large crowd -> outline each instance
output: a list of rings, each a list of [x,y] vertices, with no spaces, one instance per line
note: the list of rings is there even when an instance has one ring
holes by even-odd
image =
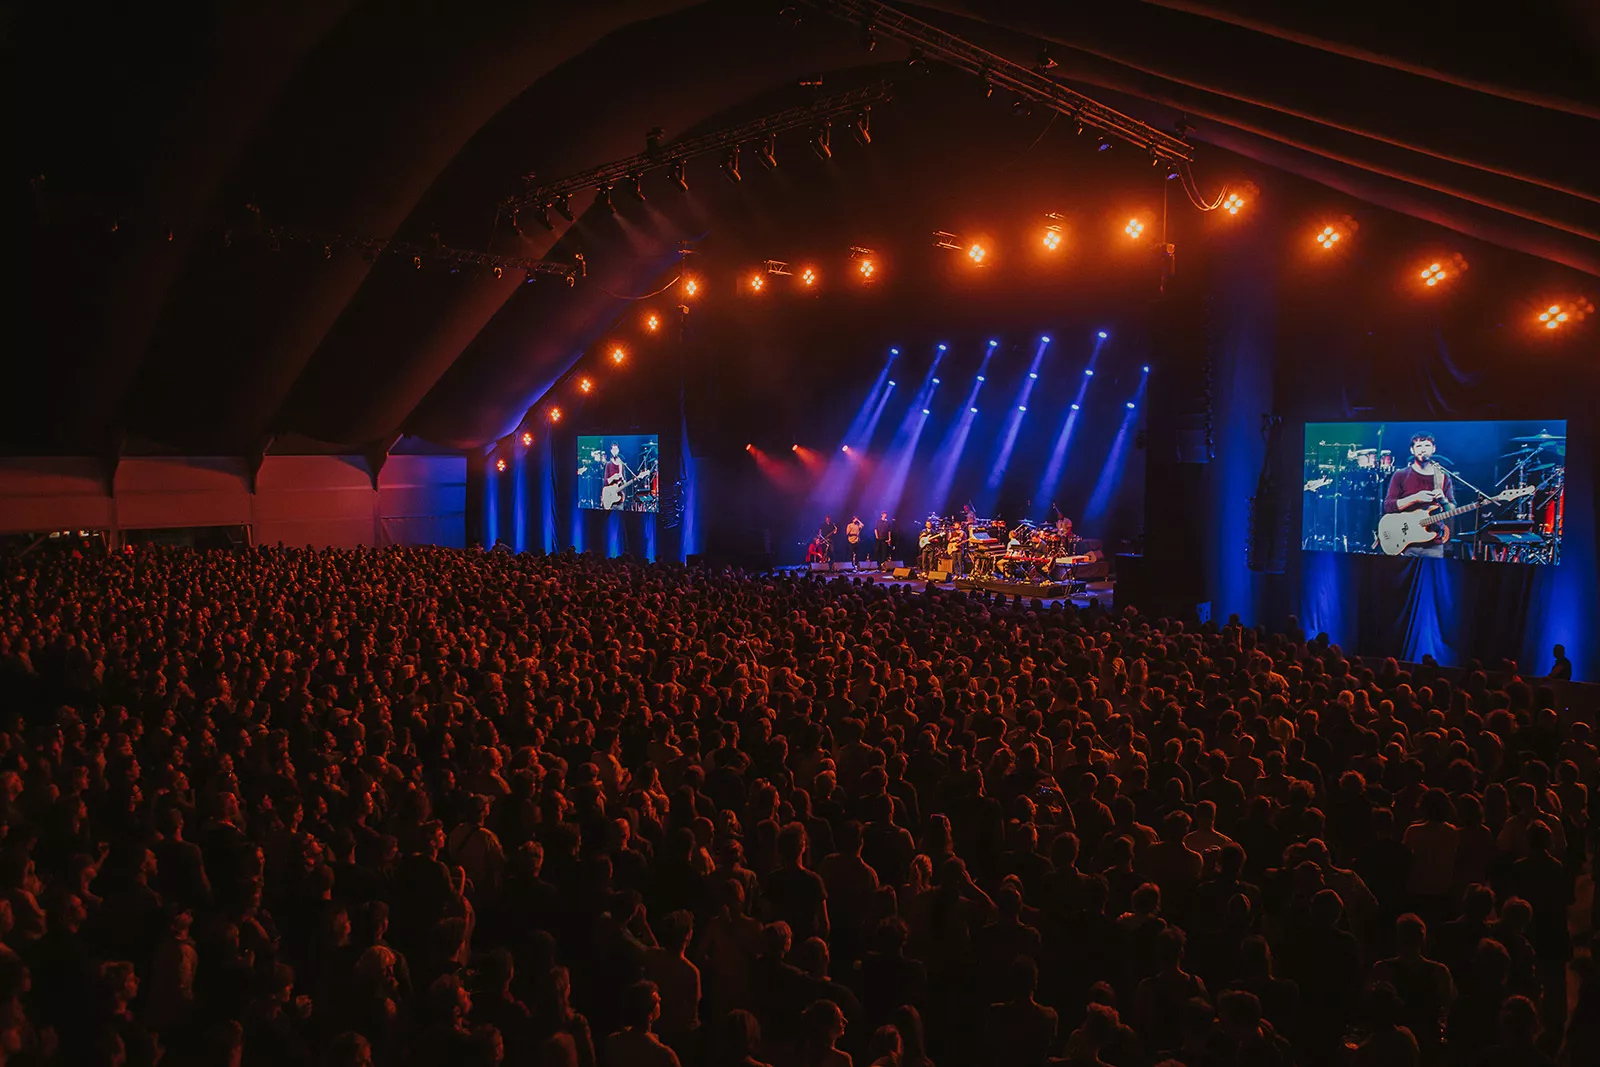
[[[1092,1067],[1405,1067],[1600,1063],[1600,989],[1575,888],[1590,869],[1590,800],[1600,765],[1592,733],[1508,662],[1454,676],[1353,662],[1325,638],[1000,598],[600,559],[432,549],[79,552],[42,548],[0,562],[0,1060],[16,1064],[716,1067]]]

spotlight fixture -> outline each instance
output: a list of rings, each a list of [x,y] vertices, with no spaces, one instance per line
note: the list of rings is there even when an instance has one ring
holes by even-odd
[[[620,346],[615,346],[611,352],[610,357],[614,363],[619,365],[624,362],[626,355],[624,349]]]
[[[847,454],[850,452],[850,448],[847,443],[841,446],[841,452]]]
[[[1074,411],[1082,410],[1080,404],[1075,402],[1070,405],[1070,409]]]
[[[936,377],[931,379],[931,384],[936,386],[941,384],[941,380]]]
[[[800,447],[797,443],[791,445],[791,450],[795,452],[799,452]]]
[[[503,458],[497,458],[495,465],[497,471],[502,473],[506,471],[508,466],[507,461]]]
[[[766,284],[764,276],[760,273],[755,273],[750,276],[748,283],[749,288],[754,292],[759,292],[763,290]]]
[[[811,267],[805,267],[801,272],[800,277],[801,284],[807,287],[813,287],[818,280],[818,276],[815,270]]]
[[[1245,200],[1236,192],[1229,192],[1221,204],[1221,209],[1226,211],[1231,215],[1237,215],[1239,211],[1245,204]]]
[[[686,192],[688,188],[686,177],[686,165],[684,160],[678,160],[673,163],[670,170],[671,178],[680,188]]]
[[[688,277],[683,282],[682,287],[683,295],[687,298],[692,298],[698,295],[700,288],[700,284],[696,278]]]
[[[1044,344],[1049,344],[1052,339],[1048,336],[1041,336],[1040,341]]]
[[[855,268],[860,281],[865,282],[872,281],[877,271],[876,252],[872,249],[859,246],[852,246],[849,252],[850,260],[855,263]]]
[[[851,134],[863,146],[871,145],[870,118],[870,106],[863,106],[857,114],[851,124]]]
[[[822,160],[831,160],[831,123],[825,122],[817,131],[811,139],[810,143],[813,149]]]
[[[1137,218],[1130,218],[1124,228],[1125,234],[1131,239],[1139,239],[1143,234],[1145,229],[1145,225],[1143,221]]]
[[[858,262],[857,267],[857,271],[863,281],[871,280],[876,270],[875,265],[872,259],[863,257]]]
[[[568,222],[574,221],[574,215],[570,207],[568,197],[564,194],[552,198],[550,202],[551,207]]]
[[[931,414],[930,409],[926,407],[922,409],[922,414],[927,415]]]
[[[896,386],[896,382],[893,380],[888,380],[887,384],[890,389]]]
[[[1324,226],[1317,230],[1314,235],[1315,242],[1324,251],[1331,251],[1350,238],[1358,228],[1358,224],[1348,215],[1336,219],[1326,220]]]
[[[1027,409],[1025,405],[1019,405],[1018,409],[1020,413],[1021,412],[1026,412]]]
[[[1095,373],[1092,368],[1086,368],[1084,372],[1085,376],[1093,377]]]
[[[995,339],[991,339],[988,343],[988,347],[993,348],[997,347],[999,342]]]
[[[1550,331],[1558,330],[1569,324],[1581,321],[1594,312],[1595,306],[1589,298],[1580,296],[1549,304],[1538,316],[1538,321],[1545,330]]]
[[[753,452],[754,448],[753,443],[747,443],[744,449],[748,452]]]
[[[1102,330],[1098,331],[1097,335],[1099,339],[1103,340],[1107,339],[1109,335],[1107,331]]]
[[[526,447],[531,446],[534,440],[532,432],[524,432],[521,436],[521,442],[525,448]]]
[[[939,343],[937,346],[938,351],[942,352],[947,350],[947,345],[944,343]]]
[[[615,214],[615,208],[611,199],[611,185],[607,183],[599,186],[596,195],[596,203],[603,207],[609,213]]]
[[[728,149],[721,163],[721,168],[726,177],[732,182],[737,183],[742,180],[740,169],[739,149],[737,145]]]
[[[1042,243],[1046,251],[1053,252],[1059,249],[1062,238],[1062,227],[1057,224],[1047,224],[1044,229],[1042,237]]]
[[[975,407],[969,407],[969,412],[973,414],[977,414],[979,410]]]
[[[1110,150],[1112,146],[1111,142],[1102,134],[1097,137],[1096,148],[1096,152],[1104,152]]]
[[[1419,271],[1419,277],[1426,288],[1435,288],[1445,282],[1453,279],[1466,271],[1469,267],[1465,256],[1460,253],[1455,253],[1449,256],[1433,260]]]
[[[1134,402],[1126,402],[1127,409],[1132,410],[1135,406]]]
[[[1030,372],[1028,376],[1032,380],[1037,380],[1038,376],[1038,372]]]
[[[562,410],[558,407],[553,407],[549,409],[548,416],[549,420],[553,423],[557,423],[561,421],[562,415]]]
[[[650,312],[645,316],[644,325],[647,331],[653,333],[657,332],[660,326],[660,319],[656,312]]]
[[[979,383],[983,383],[986,381],[986,377],[982,375],[978,375],[975,380]]]
[[[1142,369],[1142,373],[1150,373],[1150,365],[1143,365],[1141,369]]]
[[[549,210],[551,205],[547,203],[538,207],[535,213],[535,218],[538,223],[548,231],[553,232],[554,228],[553,224],[549,216]],[[514,215],[513,220],[513,230],[521,232],[517,224],[518,221]]]
[[[641,184],[641,175],[636,172],[628,175],[623,179],[628,192],[637,200],[641,202],[645,200]]]
[[[756,155],[759,162],[769,170],[776,169],[778,164],[775,156],[776,142],[776,133],[769,133],[756,149]]]
[[[987,252],[983,245],[975,242],[968,247],[967,252],[967,256],[975,266],[981,266],[986,258]]]
[[[585,377],[579,380],[578,385],[579,391],[586,395],[592,391],[593,387],[592,381],[589,378]]]

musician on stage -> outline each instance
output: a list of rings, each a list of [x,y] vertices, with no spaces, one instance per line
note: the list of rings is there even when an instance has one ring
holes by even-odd
[[[846,538],[849,546],[852,567],[858,570],[862,551],[862,534],[866,526],[858,515],[853,515],[851,519],[846,525]]]
[[[832,562],[833,540],[838,534],[838,527],[830,515],[825,515],[817,534],[817,542],[826,556],[823,562]]]
[[[626,500],[624,488],[630,473],[622,457],[619,443],[614,441],[610,446],[610,455],[604,460],[602,472],[604,486],[616,489],[608,502],[604,506],[604,510],[623,510]]]
[[[939,532],[935,530],[933,519],[926,520],[922,531],[919,536],[920,566],[923,571],[935,570],[939,553],[938,546]]]
[[[1434,437],[1427,433],[1418,433],[1411,438],[1410,449],[1413,459],[1409,465],[1393,474],[1389,483],[1384,506],[1385,515],[1415,510],[1423,512],[1436,503],[1446,509],[1455,507],[1453,480],[1434,459],[1436,445]],[[1408,556],[1443,558],[1447,533],[1441,529],[1431,541],[1408,546],[1401,554]]]
[[[888,515],[887,511],[882,511],[878,520],[874,526],[875,549],[874,557],[880,568],[890,557],[891,544],[893,533],[893,524]]]

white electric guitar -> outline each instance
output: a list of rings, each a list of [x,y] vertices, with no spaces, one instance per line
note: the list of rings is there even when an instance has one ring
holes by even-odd
[[[604,486],[601,492],[601,507],[606,510],[612,510],[621,506],[626,490],[639,481],[651,478],[655,472],[651,469],[647,468],[641,470],[630,479],[619,479]]]
[[[1397,556],[1412,545],[1448,541],[1450,534],[1448,526],[1441,525],[1450,519],[1489,504],[1505,503],[1532,495],[1538,490],[1536,486],[1524,486],[1505,490],[1495,496],[1447,510],[1434,510],[1430,506],[1381,516],[1376,537],[1384,553]]]
[[[1315,492],[1332,484],[1333,479],[1329,477],[1322,477],[1315,479],[1304,482],[1303,491],[1308,492]]]

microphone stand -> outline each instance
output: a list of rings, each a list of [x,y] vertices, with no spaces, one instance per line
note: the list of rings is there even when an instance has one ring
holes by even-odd
[[[1474,492],[1484,501],[1492,499],[1492,495],[1485,492],[1460,474],[1440,463],[1434,462],[1450,477]],[[1483,511],[1481,507],[1475,517],[1474,531],[1471,536],[1472,548],[1472,559],[1480,558],[1481,545],[1480,540],[1483,521]]]

